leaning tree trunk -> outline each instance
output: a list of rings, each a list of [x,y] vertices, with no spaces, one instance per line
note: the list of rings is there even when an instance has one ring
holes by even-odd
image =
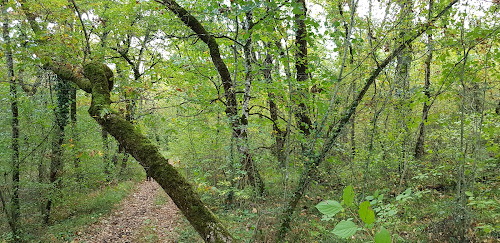
[[[102,127],[106,131],[116,139],[123,147],[130,154],[144,167],[148,167],[151,175],[160,185],[171,198],[193,227],[206,242],[232,242],[233,238],[223,225],[201,200],[199,196],[188,182],[168,161],[159,151],[158,147],[154,145],[129,122],[123,118],[121,114],[113,111],[110,107],[111,102],[110,97],[110,87],[107,81],[112,82],[113,75],[112,72],[106,65],[95,62],[84,65],[83,73],[86,78],[69,70],[65,66],[47,65],[45,67],[58,74],[66,76],[68,80],[76,83],[82,89],[87,92],[92,94],[92,99],[89,113]]]

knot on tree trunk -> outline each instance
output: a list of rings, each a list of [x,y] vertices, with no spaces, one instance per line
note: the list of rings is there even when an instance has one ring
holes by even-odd
[[[106,65],[95,61],[87,64],[83,67],[83,73],[86,78],[90,81],[92,89],[92,102],[90,107],[89,112],[92,116],[96,116],[103,117],[102,112],[107,112],[105,109],[111,104],[110,93],[113,87],[113,71]]]
[[[113,71],[105,64],[94,61],[84,65],[83,72],[85,77],[89,79],[93,85],[93,87],[97,87],[97,86],[102,88],[102,92],[108,93],[112,90],[113,86]]]

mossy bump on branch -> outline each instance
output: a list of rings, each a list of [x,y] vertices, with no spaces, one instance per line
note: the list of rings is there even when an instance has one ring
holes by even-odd
[[[83,73],[86,78],[90,80],[92,89],[91,91],[92,97],[91,108],[90,106],[89,112],[93,117],[98,116],[102,116],[103,111],[109,110],[109,105],[111,104],[110,93],[112,86],[113,74],[112,70],[106,65],[95,61],[86,64],[83,68]]]

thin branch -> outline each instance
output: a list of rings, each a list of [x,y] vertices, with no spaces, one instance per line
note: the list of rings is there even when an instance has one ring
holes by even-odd
[[[84,62],[85,62],[87,55],[91,56],[91,51],[89,41],[89,34],[88,34],[84,23],[80,12],[74,0],[68,0],[73,6],[79,18],[80,24],[81,22],[82,30],[83,30],[86,42],[86,45],[84,49]]]
[[[228,39],[232,41],[242,47],[246,46],[245,45],[233,38],[228,36],[222,35],[218,35],[220,36],[212,36],[215,38],[224,39],[222,38]]]

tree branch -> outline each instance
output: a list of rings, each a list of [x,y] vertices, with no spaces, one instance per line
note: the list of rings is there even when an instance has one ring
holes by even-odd
[[[77,14],[83,30],[86,42],[86,45],[84,49],[84,63],[88,54],[90,57],[91,51],[89,41],[89,35],[84,24],[81,14],[74,0],[68,0],[73,6]]]

